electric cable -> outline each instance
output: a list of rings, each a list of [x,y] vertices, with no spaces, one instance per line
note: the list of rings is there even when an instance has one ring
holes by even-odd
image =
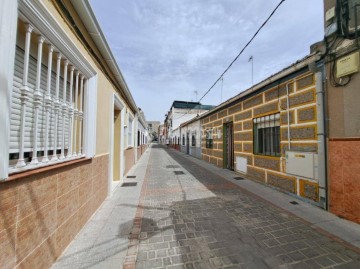
[[[280,6],[285,2],[285,0],[281,0],[280,2],[271,13],[268,17],[258,29],[252,37],[242,49],[234,59],[213,84],[198,101],[199,102],[207,95],[218,82],[222,79],[225,74],[231,67],[240,56],[243,52],[251,43],[258,34],[260,31],[267,23],[275,13]],[[181,118],[185,115],[189,113],[190,110],[191,112],[191,107],[189,110],[177,118],[177,119]]]
[[[243,52],[250,44],[258,34],[263,27],[264,27],[274,14],[277,10],[285,1],[286,0],[281,0],[279,4],[276,7],[271,13],[269,16],[255,33],[252,37],[242,49],[234,59],[225,70],[213,84],[205,93],[199,100],[198,102],[200,102],[211,90],[220,80],[224,75],[231,67],[234,63],[239,57]]]
[[[267,23],[281,5],[286,0],[281,0],[280,2],[271,13],[269,16],[263,23],[255,33],[251,39],[246,44],[234,59],[220,76],[214,83],[205,93],[199,100],[198,102],[200,103],[200,102],[215,86],[223,77],[225,74],[231,67],[236,61],[244,51],[250,44],[258,34],[260,31]],[[190,109],[184,113],[179,117],[177,119],[181,118],[185,115],[188,114],[191,109]]]

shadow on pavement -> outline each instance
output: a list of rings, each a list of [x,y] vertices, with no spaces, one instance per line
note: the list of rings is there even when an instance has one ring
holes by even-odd
[[[154,165],[155,159],[149,159],[152,163],[148,180],[146,192],[143,203],[138,208],[143,209],[137,247],[136,268],[150,268],[178,266],[182,268],[320,268],[324,267],[345,268],[352,266],[360,266],[360,255],[316,231],[299,218],[292,216],[254,196],[246,194],[234,184],[199,166],[172,150],[166,150],[171,158],[170,164],[164,163]],[[156,173],[161,173],[160,169],[167,169],[182,170],[184,174],[177,174],[162,181],[157,179]],[[151,145],[154,150],[164,150],[164,145]]]

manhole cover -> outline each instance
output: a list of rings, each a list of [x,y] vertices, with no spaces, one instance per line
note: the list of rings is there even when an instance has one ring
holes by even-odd
[[[291,201],[290,203],[294,205],[298,205],[299,204],[295,201]]]
[[[185,174],[183,171],[175,171],[173,172],[177,175]]]
[[[234,177],[235,180],[244,180],[244,178],[242,177]]]
[[[129,176],[126,177],[128,178],[135,178],[137,177],[133,175],[129,175]]]
[[[121,187],[128,187],[137,186],[137,182],[126,182],[122,184]]]

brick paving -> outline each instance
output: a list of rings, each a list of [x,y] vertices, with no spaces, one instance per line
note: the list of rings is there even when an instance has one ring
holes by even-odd
[[[175,151],[165,149],[160,146],[152,146],[150,156],[133,227],[129,236],[129,246],[123,268],[175,268],[198,269],[221,268],[360,268],[360,257],[359,250],[345,246],[338,241],[312,228],[310,224],[291,214],[270,204],[262,199],[243,190],[234,184],[196,164]]]

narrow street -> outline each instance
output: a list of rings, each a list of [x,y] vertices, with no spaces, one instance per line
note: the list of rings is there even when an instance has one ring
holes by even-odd
[[[291,213],[272,204],[261,197],[228,180],[229,175],[235,176],[233,172],[223,170],[223,177],[214,170],[222,170],[214,167],[209,170],[209,164],[201,165],[202,161],[156,144],[152,144],[140,161],[128,174],[127,182],[137,182],[136,186],[118,187],[112,196],[105,201],[103,205],[52,268],[205,268],[360,268],[360,250],[346,243],[342,243],[329,233],[323,232],[312,223],[305,221]],[[322,218],[322,212],[315,207],[313,218]],[[302,206],[302,201],[298,202],[289,206]],[[279,201],[281,196],[287,196],[278,192]],[[237,182],[247,182],[246,178]],[[329,221],[326,225],[333,225]],[[325,222],[319,219],[318,223]]]

